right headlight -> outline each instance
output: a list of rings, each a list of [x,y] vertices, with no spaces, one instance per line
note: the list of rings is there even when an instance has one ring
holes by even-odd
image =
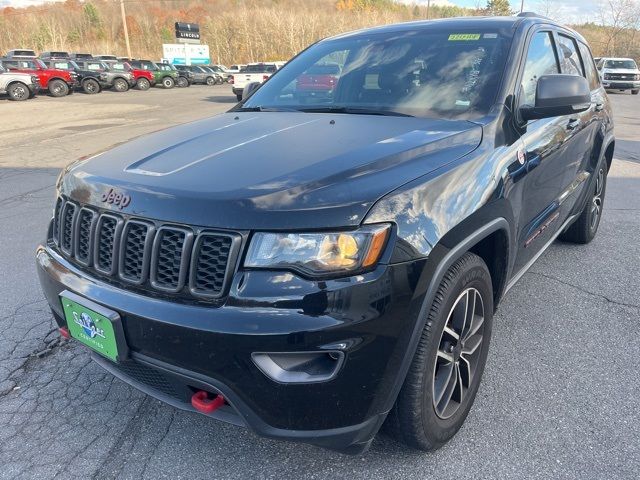
[[[391,229],[389,224],[366,226],[354,231],[336,232],[276,233],[257,232],[253,235],[244,265],[251,268],[280,269],[294,269],[310,275],[339,275],[368,269],[375,266],[379,260],[388,239]]]

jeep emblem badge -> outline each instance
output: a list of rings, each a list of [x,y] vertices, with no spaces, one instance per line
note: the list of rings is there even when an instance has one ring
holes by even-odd
[[[117,206],[121,210],[126,207],[131,203],[131,198],[130,196],[117,191],[111,187],[109,190],[102,195],[101,200],[102,202]]]

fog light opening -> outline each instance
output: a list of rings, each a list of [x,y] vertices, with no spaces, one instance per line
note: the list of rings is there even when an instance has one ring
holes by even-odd
[[[269,378],[279,383],[312,383],[330,381],[336,376],[344,361],[345,355],[342,351],[321,351],[319,352],[296,352],[252,353],[252,359],[255,365]]]

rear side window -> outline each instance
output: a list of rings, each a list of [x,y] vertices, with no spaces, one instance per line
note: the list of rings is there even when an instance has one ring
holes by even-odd
[[[560,72],[551,32],[538,32],[532,37],[527,54],[522,82],[522,88],[520,100],[520,105],[534,105],[537,84],[538,80],[541,76],[560,73]]]
[[[584,76],[584,74],[578,53],[578,49],[576,41],[572,38],[561,34],[558,35],[559,43],[558,47],[562,69],[562,73],[579,76]]]
[[[589,82],[591,91],[600,88],[600,81],[599,76],[597,72],[593,58],[589,49],[585,44],[579,43],[579,48],[585,69],[586,77]]]

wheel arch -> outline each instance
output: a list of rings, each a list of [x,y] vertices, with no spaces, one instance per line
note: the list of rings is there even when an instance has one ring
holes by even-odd
[[[603,149],[605,160],[606,158],[607,164],[607,170],[609,171],[611,168],[614,153],[615,149],[615,143],[616,143],[614,138],[611,138],[605,145],[604,149]]]
[[[507,283],[509,268],[512,263],[513,251],[511,237],[511,227],[507,218],[501,216],[494,218],[471,231],[467,228],[472,219],[465,220],[445,235],[432,251],[434,259],[431,254],[428,259],[422,277],[428,277],[428,281],[423,288],[424,293],[421,306],[403,359],[385,407],[385,412],[390,411],[394,404],[407,375],[426,321],[428,312],[432,304],[439,286],[448,269],[467,252],[475,253],[485,261],[492,277],[494,296],[494,309],[503,293]],[[501,252],[498,259],[491,259],[500,245],[507,249]],[[462,231],[467,234],[462,236]]]

